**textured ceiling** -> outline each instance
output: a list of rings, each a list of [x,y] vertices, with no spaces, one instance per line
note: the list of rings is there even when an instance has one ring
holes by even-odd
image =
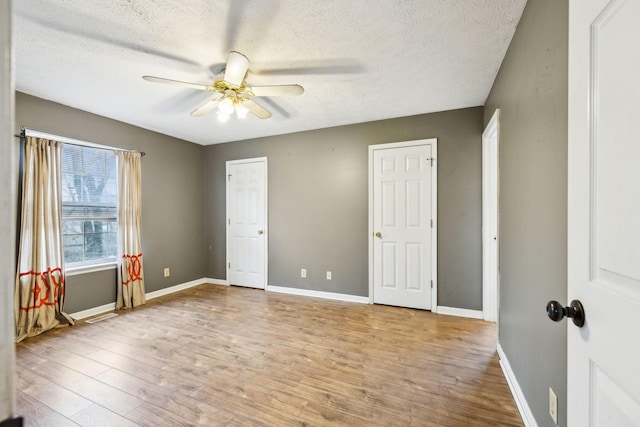
[[[204,145],[481,105],[483,106],[527,0],[95,0],[22,0],[14,2],[14,46],[17,90],[49,100]],[[148,82],[140,76],[149,75],[209,85],[222,69],[230,50],[240,51],[251,60],[247,81],[251,85],[300,84],[306,89],[301,97],[254,98],[274,115],[265,121],[252,117],[220,123],[213,112],[198,118],[188,114],[211,97],[207,92]]]

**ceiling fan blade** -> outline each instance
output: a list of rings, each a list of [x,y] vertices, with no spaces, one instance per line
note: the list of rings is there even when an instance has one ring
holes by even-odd
[[[173,85],[192,88],[193,89],[202,90],[204,91],[211,90],[209,86],[205,85],[198,84],[180,81],[169,79],[151,76],[143,76],[142,78],[148,81]]]
[[[248,110],[256,116],[261,119],[266,119],[271,117],[273,115],[269,111],[264,108],[250,99],[246,99],[248,100],[243,101],[241,105],[245,106]]]
[[[219,94],[220,96],[215,97],[211,99],[205,103],[201,106],[194,110],[190,113],[191,116],[198,117],[203,115],[209,112],[216,106],[219,99],[219,98],[223,95]]]
[[[284,85],[262,86],[255,86],[251,87],[251,91],[255,97],[269,96],[293,96],[300,95],[304,93],[304,89],[302,86],[295,84],[291,85]]]
[[[240,53],[232,50],[229,54],[224,75],[224,81],[233,86],[241,86],[243,82],[249,66],[249,61],[247,57]]]

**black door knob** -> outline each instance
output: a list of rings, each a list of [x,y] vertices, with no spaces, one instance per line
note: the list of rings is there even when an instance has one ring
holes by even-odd
[[[569,307],[563,307],[558,301],[551,301],[548,303],[546,308],[548,317],[555,322],[559,322],[565,317],[572,318],[575,325],[579,327],[583,327],[585,320],[585,314],[583,306],[579,300],[573,300]]]

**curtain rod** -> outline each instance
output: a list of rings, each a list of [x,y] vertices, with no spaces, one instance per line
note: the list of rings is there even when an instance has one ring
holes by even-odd
[[[43,132],[27,128],[20,126],[20,134],[15,134],[14,137],[21,138],[28,135],[29,136],[37,137],[54,140],[61,142],[66,143],[73,145],[88,146],[88,147],[104,149],[123,151],[130,152],[137,152],[136,150],[124,149],[116,147],[80,140],[64,137]],[[141,156],[145,156],[145,152],[140,152]]]

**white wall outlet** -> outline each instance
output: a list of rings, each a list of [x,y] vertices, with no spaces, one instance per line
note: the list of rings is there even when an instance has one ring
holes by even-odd
[[[301,276],[302,278],[306,278],[307,276],[307,270],[305,269],[301,269]]]
[[[327,271],[326,274],[326,279],[328,280],[332,280],[332,275],[331,271]]]
[[[164,277],[169,277],[170,275],[170,268],[164,268]]]
[[[549,412],[551,417],[556,425],[558,425],[558,400],[557,396],[551,387],[549,389]]]

